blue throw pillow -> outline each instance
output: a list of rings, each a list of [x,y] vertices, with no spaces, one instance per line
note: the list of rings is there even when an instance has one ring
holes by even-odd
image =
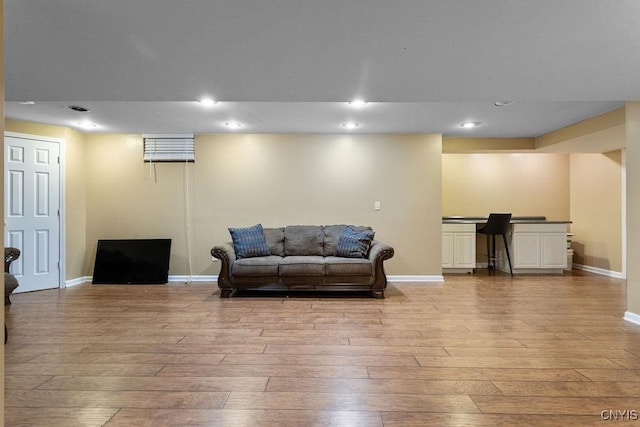
[[[241,228],[228,228],[233,241],[233,245],[236,256],[238,259],[264,256],[269,256],[270,252],[263,233],[263,228],[261,224],[254,225],[256,226]]]
[[[336,249],[336,256],[340,257],[357,258],[364,258],[367,256],[370,246],[375,234],[373,230],[357,231],[348,225],[339,237]]]

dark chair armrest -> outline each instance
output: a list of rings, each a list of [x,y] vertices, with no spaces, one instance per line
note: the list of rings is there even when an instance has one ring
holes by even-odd
[[[21,253],[19,249],[12,247],[6,247],[4,248],[5,254],[5,273],[9,273],[11,263],[17,259],[19,258]]]

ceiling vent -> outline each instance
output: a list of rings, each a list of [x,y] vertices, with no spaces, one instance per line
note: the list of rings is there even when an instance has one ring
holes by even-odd
[[[87,108],[82,106],[76,105],[71,105],[67,107],[70,108],[68,109],[78,112],[88,112],[91,111]]]
[[[195,147],[193,134],[147,134],[143,135],[144,147],[144,162],[195,162]]]

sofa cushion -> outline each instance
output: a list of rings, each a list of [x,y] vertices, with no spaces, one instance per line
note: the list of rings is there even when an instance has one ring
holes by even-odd
[[[263,233],[263,229],[261,224],[257,224],[251,227],[241,228],[229,228],[229,229],[233,242],[234,251],[238,259],[254,257],[269,256],[271,254]]]
[[[282,258],[278,256],[265,256],[261,257],[255,257],[239,259],[234,262],[232,266],[232,276],[257,276],[261,277],[266,276],[273,276],[277,277],[278,273],[279,263]]]
[[[324,256],[334,256],[338,241],[340,236],[346,227],[343,223],[342,225],[330,225],[323,227],[324,237]]]
[[[263,233],[268,247],[270,251],[271,255],[284,256],[284,226],[279,228],[263,228]]]
[[[286,227],[284,233],[284,246],[285,256],[314,255],[323,256],[324,234],[322,227],[318,226],[296,225]]]
[[[279,272],[280,276],[284,277],[289,276],[325,276],[325,262],[324,257],[320,256],[286,256],[280,260]]]
[[[335,255],[339,257],[358,258],[364,258],[366,257],[375,234],[371,229],[363,231],[358,231],[348,225],[344,230],[340,237],[336,248]]]
[[[353,275],[364,276],[371,276],[373,272],[373,267],[372,262],[364,258],[355,258],[335,257],[331,256],[325,258],[325,270],[327,276],[349,276]]]

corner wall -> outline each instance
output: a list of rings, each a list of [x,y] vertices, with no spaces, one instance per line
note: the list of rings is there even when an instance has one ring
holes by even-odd
[[[84,266],[86,254],[86,242],[87,208],[86,198],[87,188],[86,153],[87,135],[72,129],[67,129],[65,141],[65,235],[65,273],[67,281],[84,276]]]
[[[640,258],[640,185],[637,185],[640,181],[640,102],[626,102],[626,152],[625,156],[626,164],[626,211],[627,231],[626,235],[627,249],[627,312],[625,317],[640,324],[640,263],[636,261]]]
[[[574,235],[572,247],[574,251],[573,263],[622,274],[623,270],[622,263],[622,150],[612,152],[575,154],[570,154],[571,198],[571,231]]]

